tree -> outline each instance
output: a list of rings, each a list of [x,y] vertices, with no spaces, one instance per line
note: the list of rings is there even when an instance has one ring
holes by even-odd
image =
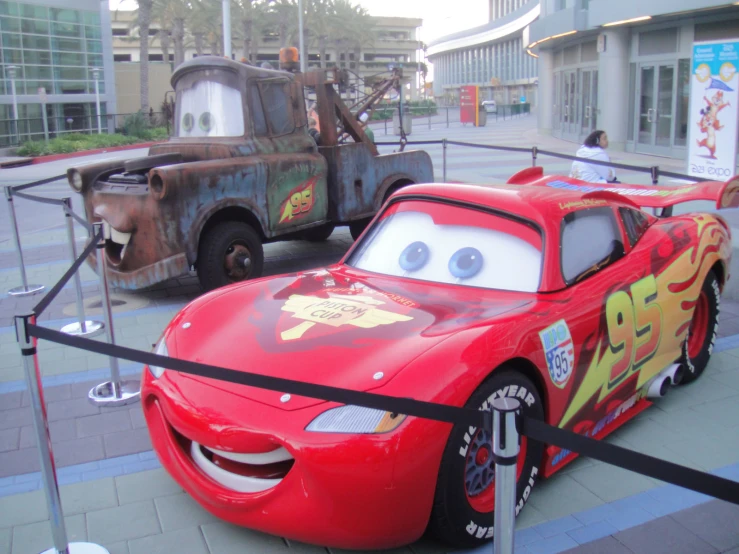
[[[256,59],[259,41],[258,36],[268,23],[267,13],[269,8],[266,1],[248,0],[232,0],[232,20],[235,32],[232,34],[241,38],[242,44],[243,56],[248,62],[253,63]]]
[[[334,28],[332,18],[334,11],[333,0],[308,0],[306,8],[306,14],[304,25],[307,36],[305,37],[308,47],[314,46],[318,48],[321,68],[326,68],[327,51],[327,46]]]
[[[294,45],[296,41],[298,22],[298,12],[296,0],[269,0],[268,22],[268,26],[274,29],[278,34],[280,41],[280,48],[286,47],[290,44]]]
[[[191,18],[191,13],[193,8],[192,3],[188,0],[153,0],[152,12],[151,14],[152,20],[158,22],[163,29],[171,29],[171,38],[174,45],[174,66],[175,68],[184,62],[185,50],[185,22]]]

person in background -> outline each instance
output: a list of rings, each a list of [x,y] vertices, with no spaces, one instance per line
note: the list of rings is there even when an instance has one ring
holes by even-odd
[[[572,163],[570,177],[584,181],[598,183],[617,182],[616,175],[614,169],[604,165],[590,164],[584,161],[576,160]],[[585,140],[583,144],[576,153],[576,157],[581,158],[586,158],[606,162],[610,162],[610,158],[606,151],[608,144],[608,138],[606,132],[601,130],[595,130]]]
[[[359,121],[362,123],[364,132],[373,144],[375,142],[374,131],[368,126],[369,115],[366,113],[362,113],[359,118]]]
[[[314,140],[318,145],[320,142],[320,133],[318,129],[317,120],[312,117],[308,117],[308,133]]]

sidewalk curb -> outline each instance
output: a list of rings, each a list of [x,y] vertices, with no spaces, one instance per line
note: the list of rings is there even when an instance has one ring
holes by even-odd
[[[152,141],[154,142],[139,143],[113,147],[103,148],[63,154],[55,154],[35,157],[31,162],[32,165],[49,162],[103,153],[129,150],[141,148],[147,148],[165,141]]]

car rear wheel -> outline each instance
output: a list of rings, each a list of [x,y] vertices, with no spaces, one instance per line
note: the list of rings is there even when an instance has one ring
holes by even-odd
[[[494,463],[492,459],[490,434],[488,430],[455,425],[450,434],[442,459],[429,526],[432,533],[442,540],[456,547],[471,547],[480,546],[493,537],[495,484]],[[503,366],[495,371],[472,395],[466,404],[467,408],[480,409],[485,405],[488,410],[493,398],[504,396],[520,399],[523,415],[540,419],[544,417],[543,405],[537,389],[529,379],[516,370]],[[522,436],[517,468],[516,515],[520,512],[527,500],[536,481],[544,446]]]
[[[371,220],[372,219],[363,219],[361,220],[354,221],[349,224],[350,233],[352,237],[355,241],[360,237]]]
[[[263,250],[260,238],[251,226],[245,223],[237,221],[227,221],[218,224],[209,230],[201,240],[198,251],[197,268],[198,277],[202,287],[207,291],[236,282],[254,278],[261,276],[263,265]]]
[[[302,239],[312,242],[321,242],[327,240],[332,234],[335,228],[335,225],[331,224],[326,225],[310,229],[302,233]]]
[[[695,306],[693,316],[688,333],[683,345],[683,353],[680,361],[685,369],[682,383],[689,383],[697,379],[704,371],[710,359],[717,334],[720,308],[720,288],[718,280],[714,272],[710,270],[704,282]]]

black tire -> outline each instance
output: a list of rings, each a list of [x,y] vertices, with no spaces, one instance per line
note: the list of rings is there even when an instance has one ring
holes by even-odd
[[[314,242],[321,242],[327,240],[332,234],[336,226],[332,224],[328,224],[323,226],[312,228],[302,233],[302,238],[307,241]]]
[[[360,237],[371,220],[372,219],[355,220],[349,224],[350,233],[352,237],[355,241]]]
[[[197,268],[198,277],[203,289],[207,291],[240,281],[259,277],[262,273],[263,265],[263,249],[261,241],[254,229],[246,223],[235,221],[227,221],[218,224],[213,227],[201,238],[198,251]],[[251,260],[247,269],[243,267],[244,258]]]
[[[470,428],[455,424],[450,434],[441,462],[429,528],[435,536],[455,547],[475,547],[484,544],[493,536],[494,514],[494,466],[489,448],[490,438],[487,431],[476,429],[470,434]],[[465,407],[479,409],[500,390],[500,396],[519,397],[524,415],[540,419],[544,418],[544,410],[539,393],[532,381],[516,370],[501,366],[472,394]],[[523,464],[518,477],[516,515],[520,512],[527,500],[536,481],[543,452],[543,445],[523,438],[520,450],[526,449]],[[480,457],[477,453],[486,450]]]
[[[685,384],[695,381],[704,371],[709,362],[717,335],[720,309],[720,287],[719,282],[714,272],[710,271],[704,281],[698,301],[695,308],[691,325],[683,345],[683,350],[680,362],[684,368],[684,372],[681,384]],[[690,336],[697,324],[701,336]]]

